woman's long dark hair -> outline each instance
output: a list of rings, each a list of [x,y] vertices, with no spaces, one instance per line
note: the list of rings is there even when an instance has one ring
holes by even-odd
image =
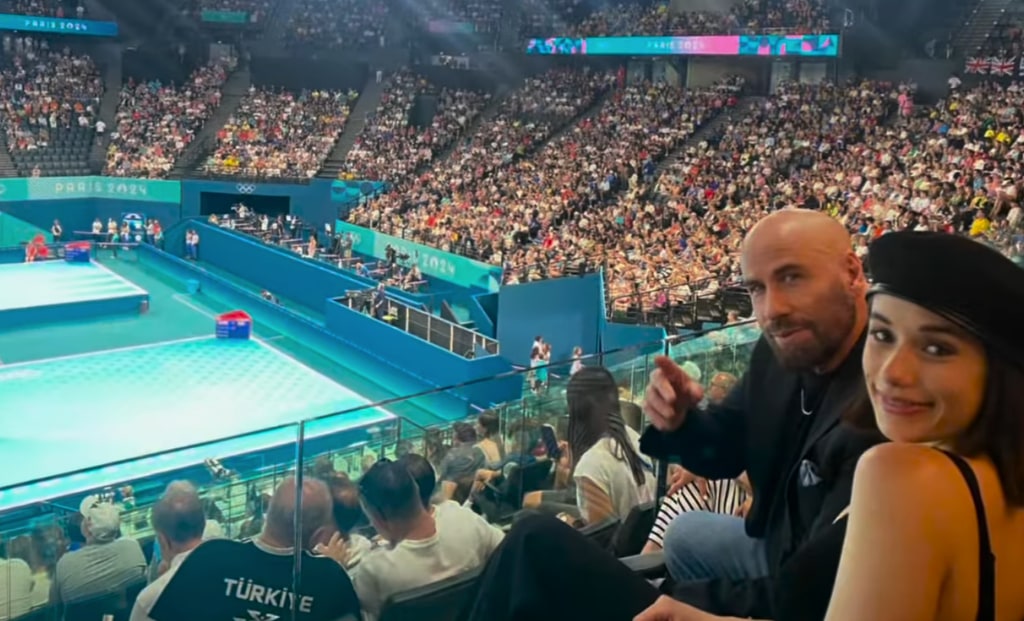
[[[583,454],[604,437],[612,438],[615,445],[612,449],[615,458],[628,464],[637,486],[644,485],[646,464],[630,442],[620,411],[618,389],[610,372],[603,367],[582,367],[570,380],[567,389],[567,402],[569,417],[568,440],[574,468]]]

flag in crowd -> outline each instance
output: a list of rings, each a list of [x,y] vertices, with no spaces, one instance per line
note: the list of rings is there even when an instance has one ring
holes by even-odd
[[[994,56],[990,57],[967,57],[965,65],[965,73],[972,74],[992,75],[998,77],[1011,77],[1017,75],[1024,76],[1024,56],[1019,58],[1015,57],[1001,57]]]

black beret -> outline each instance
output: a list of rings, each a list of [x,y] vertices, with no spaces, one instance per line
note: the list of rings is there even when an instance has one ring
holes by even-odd
[[[989,246],[960,235],[931,232],[899,232],[882,235],[870,245],[868,259],[872,285],[870,293],[887,293],[917,304],[945,317],[969,331],[1013,362],[1024,362],[1024,323],[1016,313],[1024,306],[1024,269]]]

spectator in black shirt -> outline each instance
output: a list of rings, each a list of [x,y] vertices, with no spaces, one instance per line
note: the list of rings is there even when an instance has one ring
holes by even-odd
[[[326,541],[336,529],[333,523],[331,496],[324,482],[316,480],[304,480],[301,492],[301,544],[306,551],[301,561],[300,592],[293,592],[294,551],[292,547],[295,530],[296,481],[290,477],[279,486],[272,497],[262,533],[250,541],[210,540],[197,547],[181,565],[148,615],[155,621],[222,621],[226,619],[294,619],[304,621],[354,621],[360,618],[360,607],[350,579],[341,566],[333,560],[308,553],[317,543]]]

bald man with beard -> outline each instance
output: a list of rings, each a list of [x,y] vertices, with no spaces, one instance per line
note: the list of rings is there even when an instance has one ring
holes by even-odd
[[[482,621],[563,619],[567,618],[651,621],[704,621],[718,615],[741,618],[775,619],[775,576],[811,533],[832,523],[850,503],[854,468],[861,453],[883,440],[880,433],[857,431],[840,424],[841,414],[866,394],[860,362],[867,324],[866,279],[845,227],[823,213],[804,210],[782,210],[765,217],[750,230],[742,245],[742,272],[762,335],[752,351],[747,371],[722,403],[701,408],[703,389],[669,358],[657,358],[643,407],[652,425],[642,437],[641,451],[652,457],[677,460],[689,476],[729,480],[747,471],[755,500],[746,518],[701,512],[682,513],[669,527],[664,546],[672,597],[659,597],[656,590],[563,526],[537,517],[514,527],[490,563],[471,619]]]

